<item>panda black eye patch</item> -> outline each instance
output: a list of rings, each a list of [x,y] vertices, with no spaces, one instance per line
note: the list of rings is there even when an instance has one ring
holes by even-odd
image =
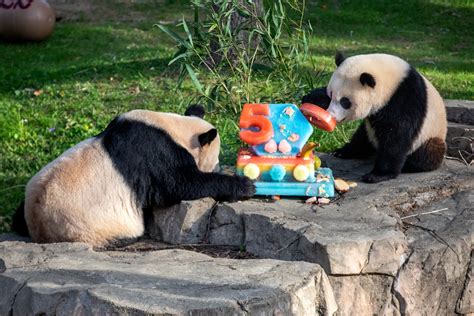
[[[351,102],[348,98],[344,97],[340,99],[340,103],[343,108],[345,109],[349,109],[351,106],[352,105]]]

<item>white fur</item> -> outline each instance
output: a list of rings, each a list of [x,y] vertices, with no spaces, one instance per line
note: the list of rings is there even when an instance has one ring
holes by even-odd
[[[335,71],[332,76],[328,85],[328,93],[331,97],[331,104],[329,109],[338,115],[340,121],[350,121],[364,118],[375,113],[387,103],[398,87],[400,83],[406,76],[410,66],[403,60],[395,56],[384,54],[368,54],[366,55],[358,55],[347,58]],[[375,78],[376,84],[375,88],[364,86],[359,82],[360,75],[365,72],[370,74]],[[342,111],[338,109],[340,107],[340,99],[348,96],[352,103],[351,109]]]
[[[37,173],[27,184],[25,202],[25,218],[32,240],[36,242],[53,242],[76,241],[85,242],[95,246],[101,246],[112,240],[119,238],[131,238],[141,236],[144,231],[143,215],[135,195],[122,176],[115,168],[111,159],[102,146],[101,139],[91,137],[68,150]],[[211,144],[201,147],[197,136],[210,130],[213,126],[200,118],[183,116],[175,114],[136,110],[122,115],[120,119],[133,119],[163,129],[180,145],[190,152],[195,159],[199,169],[205,172],[213,171],[218,163],[220,141],[218,136]]]
[[[390,100],[402,81],[407,77],[410,65],[398,57],[386,54],[368,54],[366,55],[358,55],[347,58],[334,72],[327,87],[327,94],[332,97],[328,110],[335,118],[339,122],[349,121],[366,118],[383,108]],[[427,95],[427,113],[419,133],[411,147],[410,153],[414,151],[430,138],[439,138],[445,141],[447,128],[446,113],[444,103],[438,92],[428,80],[423,77],[425,82]],[[360,75],[365,72],[372,75],[375,79],[376,84],[374,88],[360,84]],[[370,123],[366,120],[365,125],[369,140],[377,149],[378,143]],[[349,98],[352,104],[351,109],[343,109],[339,100],[344,97]]]
[[[114,168],[111,160],[103,150],[99,141],[94,137],[78,144],[64,153],[44,168],[29,181],[26,188],[25,209],[25,218],[33,241],[40,242],[80,241],[98,246],[111,239],[123,237],[136,237],[142,235],[144,231],[143,221],[141,211],[138,207],[135,196],[122,177]]]
[[[188,151],[195,159],[200,170],[204,172],[211,172],[217,168],[219,164],[218,155],[219,157],[220,141],[219,134],[210,146],[201,147],[197,136],[214,128],[211,124],[200,118],[192,116],[184,116],[173,113],[157,112],[142,110],[134,110],[122,115],[123,118],[136,120],[164,130],[180,145]]]

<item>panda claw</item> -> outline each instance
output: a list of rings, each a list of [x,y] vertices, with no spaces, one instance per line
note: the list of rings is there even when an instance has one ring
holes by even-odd
[[[243,176],[238,176],[240,181],[238,189],[238,193],[236,195],[237,199],[240,200],[244,200],[249,199],[255,195],[256,191],[255,185],[253,181],[247,177]]]

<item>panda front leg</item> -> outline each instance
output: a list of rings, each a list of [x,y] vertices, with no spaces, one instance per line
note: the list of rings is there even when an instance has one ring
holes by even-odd
[[[246,177],[234,175],[234,176],[227,175],[216,173],[207,173],[196,170],[191,171],[183,171],[180,177],[182,181],[177,181],[175,186],[172,191],[175,196],[180,200],[193,200],[207,197],[211,197],[218,201],[232,201],[245,200],[251,198],[255,193],[255,186],[252,180]]]
[[[379,145],[377,150],[377,154],[374,167],[372,171],[362,177],[362,181],[368,183],[376,183],[396,178],[401,172],[410,148],[409,142],[403,141],[403,136],[394,135],[391,137],[387,137],[379,141]]]
[[[376,152],[369,140],[365,126],[365,121],[358,128],[351,139],[351,141],[335,151],[334,154],[336,157],[346,159],[362,159],[367,158],[371,156]]]

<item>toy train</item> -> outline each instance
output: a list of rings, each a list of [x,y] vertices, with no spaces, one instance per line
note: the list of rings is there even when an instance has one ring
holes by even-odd
[[[304,104],[305,114],[293,104],[245,104],[241,115],[240,122],[241,131],[239,135],[242,140],[251,146],[247,148],[243,148],[239,151],[237,159],[237,170],[238,174],[244,175],[256,181],[257,195],[309,196],[328,197],[334,197],[334,181],[331,170],[327,168],[319,168],[320,162],[318,157],[313,154],[315,143],[306,143],[314,130],[308,120],[317,123],[316,125],[327,130],[333,130],[336,122],[329,116],[325,115],[324,110],[313,105]]]

